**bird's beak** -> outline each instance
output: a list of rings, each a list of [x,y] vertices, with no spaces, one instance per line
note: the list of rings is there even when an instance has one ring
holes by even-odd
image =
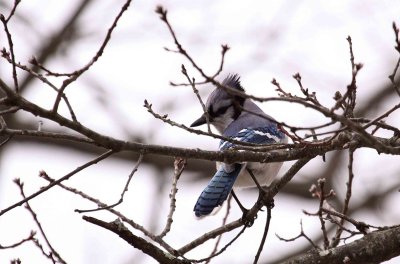
[[[190,125],[190,127],[196,127],[207,123],[206,116],[205,112],[204,114]]]

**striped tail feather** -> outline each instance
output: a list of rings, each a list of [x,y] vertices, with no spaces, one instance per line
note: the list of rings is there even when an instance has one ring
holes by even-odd
[[[199,197],[195,205],[194,210],[196,216],[199,217],[208,215],[212,212],[214,208],[221,205],[225,201],[233,186],[241,170],[242,166],[241,164],[235,164],[231,166],[234,168],[229,172],[226,171],[223,166],[218,170],[211,180],[207,186],[203,191]]]

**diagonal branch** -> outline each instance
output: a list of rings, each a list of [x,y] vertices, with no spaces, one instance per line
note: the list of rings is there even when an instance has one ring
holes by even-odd
[[[32,208],[29,203],[30,202],[26,202],[26,207],[27,209],[31,214],[34,220],[38,227],[40,232],[44,239],[51,252],[50,256],[51,255],[54,255],[58,260],[61,263],[65,264],[67,263],[55,249],[51,244],[43,228],[41,223],[39,221],[37,215]],[[26,196],[23,187],[24,183],[19,180],[21,179],[15,179],[14,181],[18,186],[20,188],[20,192],[23,198],[26,199]]]
[[[116,17],[115,18],[111,26],[108,31],[104,40],[99,49],[95,55],[90,61],[88,64],[87,64],[82,68],[76,71],[71,74],[72,76],[65,80],[64,81],[58,93],[53,106],[53,112],[56,113],[58,109],[59,104],[63,95],[64,95],[64,92],[68,85],[76,80],[85,72],[90,69],[90,68],[102,55],[104,51],[104,50],[111,38],[111,35],[113,31],[116,27],[119,20],[122,16],[122,15],[128,8],[131,2],[131,0],[127,0]]]
[[[245,224],[241,218],[230,223],[206,233],[203,235],[184,246],[179,249],[178,252],[180,255],[184,255],[186,253],[190,251],[199,245],[211,239],[215,238],[221,234],[231,231]],[[266,201],[271,201],[276,194],[285,186],[310,159],[308,158],[304,158],[299,160],[294,164],[291,167],[282,177],[279,181],[267,189],[264,194],[261,200]],[[255,219],[257,214],[264,205],[264,204],[258,202],[247,212],[246,219]]]
[[[395,227],[386,230],[373,232],[366,235],[362,238],[351,243],[324,251],[320,251],[313,249],[280,263],[282,264],[308,263],[311,264],[323,263],[338,264],[348,263],[355,264],[380,263],[400,255],[400,227]]]
[[[27,237],[21,240],[20,241],[10,245],[4,246],[0,244],[0,249],[6,249],[15,248],[19,246],[28,241],[31,241],[35,239],[35,237],[36,233],[33,231],[31,231],[30,235]]]
[[[97,225],[106,229],[116,234],[131,245],[136,248],[142,251],[156,260],[160,263],[167,264],[188,264],[192,263],[186,260],[179,259],[168,253],[160,249],[156,246],[142,238],[135,235],[126,228],[121,221],[117,220],[108,223],[98,219],[92,217],[86,216],[81,217],[88,222]]]
[[[110,205],[104,206],[99,207],[94,209],[88,209],[82,210],[76,209],[75,211],[80,213],[91,212],[97,211],[110,209],[115,207],[123,202],[124,196],[127,191],[131,180],[133,176],[138,169],[141,164],[144,157],[144,155],[140,154],[140,155],[136,163],[136,164],[131,172],[128,176],[128,178],[123,190],[121,193],[120,198],[118,201]]]
[[[163,238],[170,231],[173,220],[173,215],[175,211],[176,207],[176,195],[178,190],[177,185],[178,181],[184,170],[187,164],[187,160],[177,157],[179,158],[175,158],[174,165],[174,175],[173,177],[171,190],[169,195],[170,201],[170,207],[169,212],[167,218],[167,222],[163,230],[158,236],[159,238]]]
[[[78,167],[74,170],[57,180],[42,188],[38,191],[30,195],[18,202],[0,211],[0,216],[17,207],[20,206],[30,200],[45,192],[56,185],[65,180],[67,180],[74,175],[92,165],[97,163],[115,153],[115,151],[111,150],[109,150],[98,157]]]

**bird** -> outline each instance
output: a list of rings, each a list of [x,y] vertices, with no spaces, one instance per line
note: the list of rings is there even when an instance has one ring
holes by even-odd
[[[207,110],[200,117],[191,124],[191,128],[206,124],[208,119],[209,124],[213,125],[216,129],[223,137],[242,142],[258,144],[287,143],[287,137],[282,129],[272,117],[268,115],[249,98],[241,95],[228,93],[223,87],[218,86],[211,93],[207,99],[205,106]],[[230,193],[234,194],[233,190],[233,186],[240,188],[259,186],[269,186],[281,168],[282,162],[267,163],[249,162],[237,162],[232,164],[224,162],[217,162],[217,171],[207,185],[200,195],[193,209],[196,217],[204,217],[209,215],[225,201]],[[245,94],[245,91],[241,84],[240,76],[237,74],[230,74],[223,81],[221,85]],[[219,146],[220,151],[231,149],[238,145],[233,142],[221,139]],[[254,175],[257,182],[251,177],[250,172]],[[244,207],[237,201],[243,212]]]

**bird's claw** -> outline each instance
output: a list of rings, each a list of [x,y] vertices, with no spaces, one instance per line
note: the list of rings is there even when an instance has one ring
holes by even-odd
[[[274,199],[264,199],[264,195],[266,194],[265,190],[261,189],[259,191],[259,195],[257,201],[258,204],[261,205],[260,207],[266,206],[268,209],[272,209],[275,205],[274,204]],[[260,211],[263,211],[261,208]]]
[[[247,210],[243,211],[242,219],[241,219],[243,223],[246,227],[251,227],[254,223],[254,222],[257,217],[257,215],[256,215],[253,217],[249,216],[248,214],[249,210],[245,209]]]

